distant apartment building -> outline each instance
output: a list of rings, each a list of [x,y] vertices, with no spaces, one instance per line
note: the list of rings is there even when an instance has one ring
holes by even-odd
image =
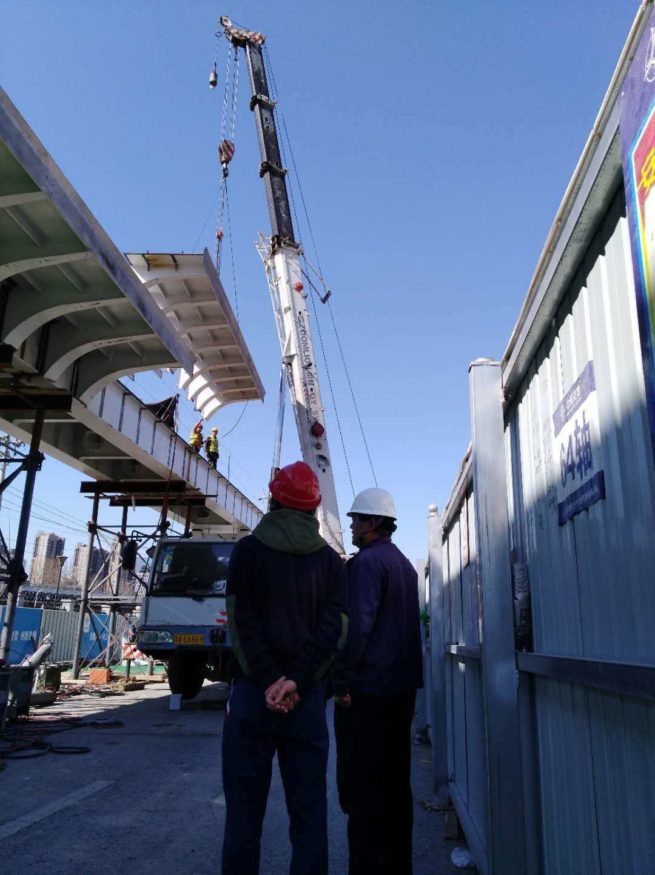
[[[86,564],[88,552],[88,546],[84,544],[77,544],[74,550],[71,577],[72,582],[77,586],[82,587],[84,583],[84,579],[86,572]],[[107,569],[103,568],[107,554],[106,550],[96,547],[92,548],[90,567],[90,575],[89,579],[92,584],[96,579],[105,577],[107,573]]]
[[[56,585],[59,574],[60,564],[57,558],[64,554],[65,539],[55,533],[40,531],[36,536],[30,572],[30,584],[35,585]]]

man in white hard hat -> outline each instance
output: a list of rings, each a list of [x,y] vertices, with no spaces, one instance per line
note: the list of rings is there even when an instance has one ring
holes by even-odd
[[[341,807],[348,816],[349,875],[409,875],[412,871],[412,841],[413,805],[410,778],[411,727],[417,689],[423,686],[417,574],[411,563],[391,541],[397,516],[393,498],[385,489],[371,488],[358,493],[350,510],[352,542],[360,550],[348,563],[348,636],[346,645],[335,665],[332,680],[336,702],[335,731],[337,746],[337,780]]]

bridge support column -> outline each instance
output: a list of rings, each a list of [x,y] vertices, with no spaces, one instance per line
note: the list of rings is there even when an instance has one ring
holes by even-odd
[[[14,554],[9,564],[10,573],[3,624],[0,636],[0,663],[9,663],[9,655],[11,647],[11,637],[20,586],[27,578],[24,568],[24,557],[31,512],[36,475],[41,468],[43,456],[40,452],[41,439],[45,414],[44,409],[36,409],[29,454],[22,464],[27,473]]]

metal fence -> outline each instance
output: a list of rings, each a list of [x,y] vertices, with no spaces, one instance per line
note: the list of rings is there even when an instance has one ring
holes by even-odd
[[[470,370],[472,441],[442,518],[431,511],[429,576],[431,703],[435,790],[451,797],[482,875],[648,875],[655,870],[655,571],[655,464],[649,422],[645,373],[618,139],[617,99],[606,101],[603,117],[570,188],[526,305],[503,362],[476,361]],[[646,8],[632,33],[628,61],[645,26]],[[621,86],[621,75],[613,85],[616,99]]]
[[[41,637],[48,633],[52,634],[53,646],[49,659],[54,662],[67,662],[73,660],[79,614],[75,612],[44,609],[41,630]],[[98,658],[106,647],[109,635],[110,615],[102,612],[86,618],[82,640],[80,657],[83,662]],[[114,664],[122,659],[121,642],[130,624],[122,615],[116,614],[115,636],[112,642],[109,663]]]

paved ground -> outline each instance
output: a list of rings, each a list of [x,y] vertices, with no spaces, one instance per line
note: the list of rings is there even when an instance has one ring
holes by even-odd
[[[105,699],[84,695],[33,713],[38,717],[69,716],[124,722],[121,728],[80,728],[48,736],[54,745],[88,745],[92,752],[78,756],[48,755],[25,761],[8,760],[6,769],[0,773],[0,873],[37,872],[41,875],[105,875],[128,872],[137,875],[218,874],[225,806],[220,779],[220,744],[223,720],[220,686],[206,684],[200,696],[180,712],[169,712],[167,688],[155,683],[140,691]],[[430,798],[430,748],[418,746],[413,749],[413,782],[415,798],[415,875],[450,875],[457,872],[448,859],[454,843],[441,841],[441,815],[425,810],[420,803]],[[261,875],[283,875],[289,867],[288,827],[280,778],[276,769],[264,827]],[[337,803],[332,746],[329,774],[330,840],[330,875],[345,875],[347,868],[345,822]]]

